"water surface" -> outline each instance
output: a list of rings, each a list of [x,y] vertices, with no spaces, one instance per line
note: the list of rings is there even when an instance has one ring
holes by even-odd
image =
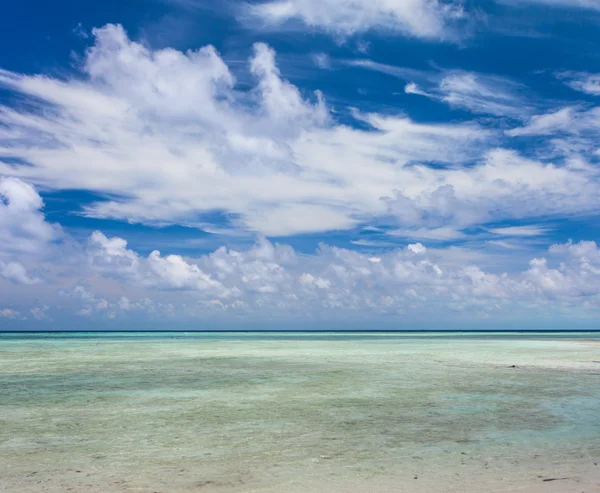
[[[0,378],[3,384],[0,405],[0,488],[10,491],[156,491],[476,491],[599,491],[600,427],[600,336],[596,333],[492,334],[470,333],[401,334],[277,333],[32,333],[0,335]]]

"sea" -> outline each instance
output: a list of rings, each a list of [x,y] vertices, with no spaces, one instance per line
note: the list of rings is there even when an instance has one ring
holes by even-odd
[[[279,332],[58,332],[0,333],[0,491],[15,492],[293,492],[593,492],[600,488],[600,332]]]

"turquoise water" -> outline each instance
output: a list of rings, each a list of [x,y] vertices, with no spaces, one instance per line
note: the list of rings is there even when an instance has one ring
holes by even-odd
[[[397,491],[399,481],[406,491],[539,491],[597,491],[600,453],[600,337],[598,333],[491,334],[212,333],[87,333],[0,334],[0,378],[3,386],[0,407],[0,488],[9,491],[225,491]],[[560,483],[542,481],[560,477]]]
[[[5,340],[74,339],[90,338],[95,339],[136,339],[140,340],[157,339],[197,339],[250,340],[369,340],[375,338],[380,339],[384,338],[392,340],[400,339],[404,340],[432,338],[453,340],[458,339],[499,340],[525,339],[534,340],[588,340],[600,340],[600,331],[591,330],[583,331],[559,331],[553,330],[541,331],[433,331],[426,331],[310,331],[180,331],[59,331],[37,332],[0,332],[0,341]]]

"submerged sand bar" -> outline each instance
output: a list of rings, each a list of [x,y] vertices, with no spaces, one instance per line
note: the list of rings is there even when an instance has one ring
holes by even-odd
[[[302,492],[587,492],[600,491],[600,335],[560,336],[472,335],[468,336],[324,335],[123,335],[26,336],[0,334],[0,491],[15,492]]]

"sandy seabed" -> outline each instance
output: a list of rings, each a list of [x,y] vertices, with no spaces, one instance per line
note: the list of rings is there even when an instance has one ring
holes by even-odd
[[[53,339],[0,339],[0,492],[37,492],[288,492],[293,493],[366,492],[600,492],[600,342],[595,340],[492,338],[417,338],[395,337],[277,339],[273,337],[261,339],[211,338],[122,340],[117,338]]]

